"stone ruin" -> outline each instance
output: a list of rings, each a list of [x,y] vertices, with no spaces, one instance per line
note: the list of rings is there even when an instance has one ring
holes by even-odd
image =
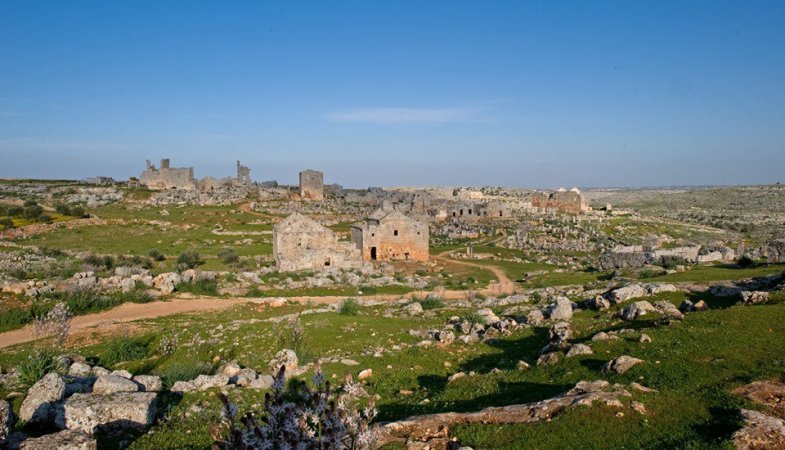
[[[427,223],[410,218],[398,211],[378,209],[362,222],[352,225],[351,230],[352,240],[361,251],[364,260],[408,260],[427,261],[429,256],[429,229]]]
[[[155,168],[148,159],[146,168],[139,177],[138,184],[154,190],[168,190],[173,189],[191,191],[196,190],[204,192],[230,186],[249,186],[253,184],[250,174],[250,169],[237,161],[237,176],[219,179],[212,177],[206,177],[200,180],[194,179],[194,167],[178,168],[171,168],[169,159],[161,159],[160,168]]]
[[[576,214],[591,211],[583,195],[578,188],[574,187],[568,191],[562,188],[550,193],[536,191],[531,194],[531,202],[533,207],[545,209],[554,209],[558,211]]]
[[[170,167],[170,159],[162,159],[160,163],[160,168],[156,168],[148,159],[146,163],[148,165],[139,178],[139,183],[151,189],[172,189],[193,190],[197,188],[197,184],[194,175],[194,171],[193,167],[177,168]]]
[[[669,248],[656,248],[648,246],[618,246],[600,256],[600,268],[604,270],[635,268],[653,264],[657,265],[663,264],[669,260],[687,264],[718,262],[730,262],[735,260],[736,252],[732,249],[719,245],[693,245]]]
[[[323,172],[308,169],[299,173],[299,190],[301,199],[319,201],[324,200],[324,191]]]
[[[277,268],[281,271],[316,270],[328,268],[358,268],[362,266],[362,259],[359,250],[354,243],[338,241],[338,237],[333,231],[317,222],[299,213],[294,213],[274,226],[273,233],[273,252]]]

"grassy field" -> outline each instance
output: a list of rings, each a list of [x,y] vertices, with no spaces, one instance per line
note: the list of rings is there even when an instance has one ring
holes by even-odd
[[[778,358],[775,348],[785,342],[785,302],[753,307],[736,306],[730,300],[703,296],[712,308],[709,312],[689,314],[684,321],[665,326],[656,324],[654,315],[644,316],[632,323],[622,323],[614,316],[615,310],[606,312],[582,311],[573,318],[574,341],[592,344],[595,354],[566,359],[553,366],[540,366],[525,370],[515,369],[518,359],[534,364],[539,350],[547,342],[547,327],[525,329],[494,341],[470,345],[413,346],[419,339],[408,334],[410,329],[440,328],[449,316],[467,314],[467,309],[445,307],[422,317],[387,316],[385,306],[361,308],[359,315],[349,316],[333,313],[302,315],[307,345],[300,353],[306,361],[318,355],[347,357],[359,361],[360,365],[324,364],[325,373],[336,379],[369,367],[375,373],[365,387],[372,394],[379,394],[380,420],[392,420],[411,415],[448,411],[471,411],[487,406],[538,401],[565,391],[581,380],[605,379],[623,383],[637,381],[659,391],[652,394],[634,393],[634,399],[644,402],[649,413],[644,416],[625,408],[623,417],[616,417],[616,410],[599,407],[575,409],[549,422],[523,426],[480,425],[459,427],[454,431],[464,444],[477,448],[530,448],[534,442],[538,448],[717,448],[739,425],[736,412],[743,402],[729,393],[731,388],[756,379],[785,377],[785,358]],[[225,360],[238,360],[242,365],[265,371],[267,362],[280,346],[281,327],[264,319],[308,308],[294,305],[262,311],[246,305],[218,313],[176,316],[141,322],[142,335],[118,338],[136,340],[146,351],[132,362],[113,361],[113,367],[165,375],[183,364],[199,364],[208,369]],[[217,419],[218,403],[212,391],[176,397],[163,395],[159,423],[132,444],[133,449],[204,448],[209,447],[209,421]],[[647,361],[624,375],[603,375],[598,370],[604,362],[625,353]],[[109,360],[116,343],[107,339],[101,343],[73,349],[97,362]],[[623,327],[638,330],[624,339],[602,342],[588,342],[595,332]],[[236,389],[229,394],[251,410],[262,401],[263,393]],[[9,366],[31,351],[30,345],[0,353],[0,365]],[[162,338],[176,334],[180,344],[174,354],[162,355],[159,349]],[[683,299],[698,299],[688,293],[666,293],[649,300],[664,299],[677,304]],[[446,378],[457,371],[477,373],[448,384]],[[648,345],[637,343],[638,332],[646,332],[654,341]],[[783,294],[776,294],[775,301],[784,302]],[[385,348],[380,358],[372,354]],[[401,390],[413,391],[403,396]]]

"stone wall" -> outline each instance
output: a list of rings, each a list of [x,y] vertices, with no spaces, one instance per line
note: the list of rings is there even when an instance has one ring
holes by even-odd
[[[359,249],[351,242],[339,242],[335,233],[312,219],[298,213],[294,213],[273,227],[273,251],[277,268],[281,271],[316,270],[328,268],[358,268],[362,266],[362,260]]]
[[[175,189],[194,190],[197,186],[194,177],[194,172],[192,167],[182,168],[173,168],[169,167],[169,160],[165,159],[161,161],[161,168],[157,169],[147,160],[147,167],[142,173],[139,179],[140,184],[151,189]]]
[[[299,173],[300,187],[300,195],[303,200],[313,200],[320,201],[324,199],[324,193],[323,172],[312,170],[305,170]]]
[[[380,211],[376,212],[363,222],[352,227],[351,232],[352,240],[362,253],[362,258],[366,260],[413,260],[424,261],[429,259],[429,231],[427,223],[412,219],[397,211],[386,212]]]
[[[548,193],[546,192],[533,192],[531,198],[532,206],[538,208],[549,209],[576,214],[589,210],[586,201],[581,193],[578,189],[574,188],[568,191],[561,189],[555,192]]]

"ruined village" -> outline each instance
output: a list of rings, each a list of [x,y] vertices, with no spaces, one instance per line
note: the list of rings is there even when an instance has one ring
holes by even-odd
[[[268,401],[285,402],[285,384],[313,378],[310,406],[297,406],[303,415],[336,392],[344,415],[335,418],[362,448],[446,449],[490,446],[488,430],[509,430],[508,438],[531,440],[541,433],[579,434],[582,439],[611,439],[615,448],[643,427],[652,427],[639,442],[644,448],[678,429],[689,442],[693,427],[716,427],[710,441],[745,448],[773,448],[783,443],[782,412],[785,384],[772,379],[785,363],[779,358],[785,300],[785,188],[779,185],[711,188],[544,190],[484,186],[345,189],[326,172],[301,170],[297,186],[254,180],[251,169],[237,161],[235,176],[197,178],[194,167],[176,167],[166,158],[157,167],[148,161],[139,175],[120,181],[101,176],[78,181],[0,181],[0,394],[0,438],[6,448],[36,449],[145,448],[234,448],[226,433],[259,426],[241,422],[241,414],[276,414]],[[611,427],[625,431],[619,435],[587,436],[585,426]],[[721,418],[709,412],[720,401],[732,403]],[[259,437],[238,437],[248,444]]]

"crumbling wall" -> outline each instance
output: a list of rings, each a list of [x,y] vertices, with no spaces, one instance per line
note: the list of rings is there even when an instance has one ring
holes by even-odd
[[[194,177],[194,172],[192,167],[180,168],[170,168],[168,159],[162,159],[160,169],[157,169],[147,160],[147,167],[142,173],[139,179],[140,184],[151,189],[178,189],[191,190],[197,187]]]
[[[581,192],[578,189],[574,188],[568,191],[561,189],[555,192],[548,193],[546,192],[533,192],[531,196],[531,202],[533,207],[549,209],[576,214],[589,210],[588,206]]]
[[[323,172],[312,170],[305,170],[299,173],[300,189],[300,195],[302,199],[320,201],[324,199],[324,191]]]
[[[426,261],[429,257],[429,231],[427,223],[407,217],[398,211],[394,211],[379,219],[369,218],[364,222],[353,226],[351,232],[352,240],[361,252],[364,260],[407,260]]]
[[[273,251],[277,268],[282,271],[315,270],[327,268],[359,268],[362,264],[360,252],[352,242],[339,242],[335,233],[317,222],[298,213],[295,213],[273,227]]]

